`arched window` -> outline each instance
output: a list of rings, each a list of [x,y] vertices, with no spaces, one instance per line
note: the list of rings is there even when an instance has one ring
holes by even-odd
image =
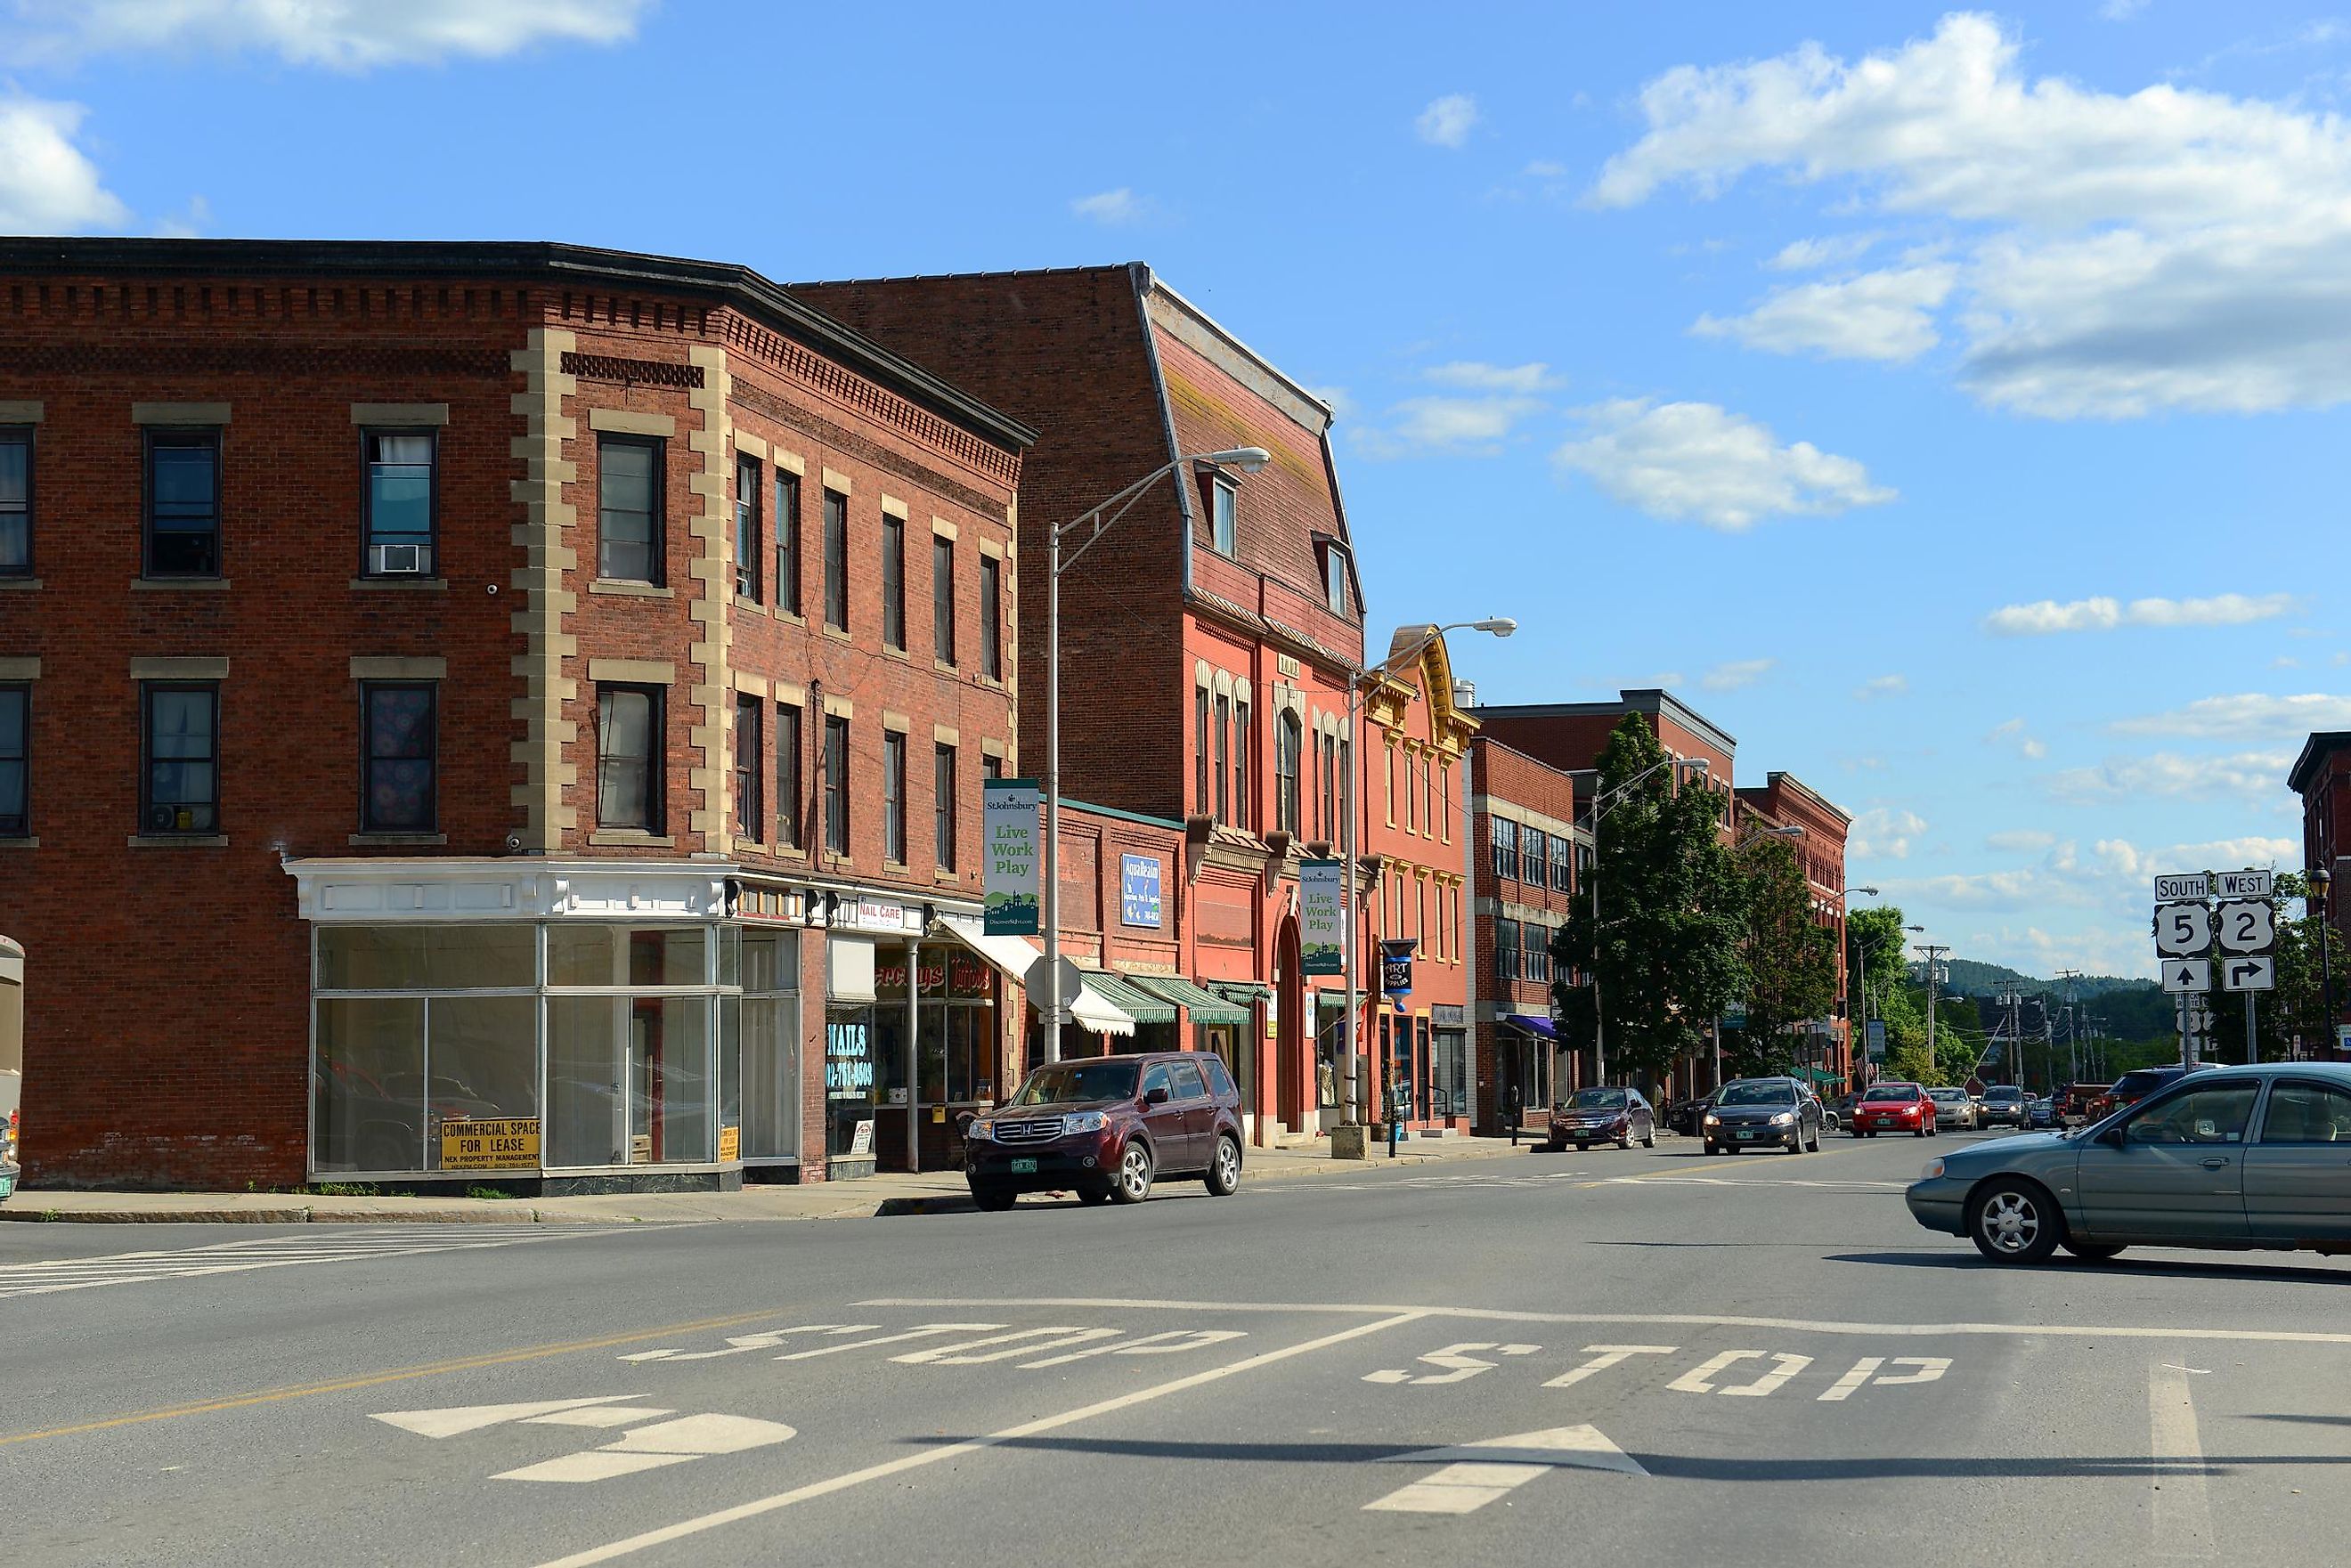
[[[1301,719],[1294,711],[1284,710],[1277,720],[1277,829],[1296,835],[1301,832],[1301,774],[1302,735]]]

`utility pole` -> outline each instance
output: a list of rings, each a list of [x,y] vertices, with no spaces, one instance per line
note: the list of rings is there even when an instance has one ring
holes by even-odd
[[[1927,995],[1928,1060],[1931,1070],[1938,1061],[1936,1044],[1936,1004],[1938,987],[1938,961],[1940,956],[1952,949],[1945,945],[1916,944],[1914,949],[1925,955],[1925,973]]]
[[[2082,971],[2067,968],[2057,971],[2055,977],[2064,980],[2066,984],[2065,1003],[2069,1049],[2069,1084],[2080,1077],[2081,1064],[2078,1042],[2078,1027],[2075,1011],[2075,982],[2082,977]]]

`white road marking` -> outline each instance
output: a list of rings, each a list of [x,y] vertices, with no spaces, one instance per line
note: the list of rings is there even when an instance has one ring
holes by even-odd
[[[891,1358],[894,1363],[948,1366],[981,1364],[1118,1335],[1123,1330],[1057,1325],[1019,1331],[955,1344],[937,1346]],[[990,1350],[983,1355],[970,1353],[1008,1344],[1015,1347],[1008,1350]]]
[[[903,1343],[948,1333],[984,1333],[1002,1328],[1007,1325],[991,1322],[949,1322],[924,1324],[910,1330],[872,1338],[796,1352],[778,1356],[775,1360],[789,1362],[816,1358],[860,1349]]]
[[[603,1446],[603,1451],[702,1456],[735,1453],[787,1441],[797,1434],[793,1427],[780,1423],[726,1414],[700,1414],[683,1416],[636,1428],[619,1440]]]
[[[622,1227],[549,1227],[532,1224],[517,1226],[463,1226],[450,1228],[459,1234],[422,1233],[414,1227],[402,1227],[397,1232],[360,1231],[319,1241],[308,1237],[274,1237],[246,1239],[191,1249],[141,1251],[86,1259],[0,1265],[0,1298],[313,1264],[325,1264],[518,1245],[616,1233]]]
[[[1771,1354],[1775,1368],[1749,1385],[1721,1389],[1722,1394],[1732,1396],[1765,1396],[1774,1392],[1813,1364],[1813,1357],[1775,1352]]]
[[[1418,1310],[1405,1310],[1329,1333],[977,1437],[946,1444],[643,1532],[545,1563],[539,1568],[584,1568],[862,1485],[1111,1414],[1422,1320]]]
[[[499,1424],[524,1420],[544,1414],[591,1406],[613,1404],[630,1397],[624,1394],[515,1404],[491,1405],[375,1414],[371,1418],[429,1438],[441,1439]]]
[[[598,1405],[525,1418],[525,1424],[609,1427],[623,1427],[674,1414],[671,1409],[641,1406]]]
[[[1885,1363],[1885,1357],[1869,1356],[1862,1358],[1830,1388],[1818,1396],[1818,1402],[1847,1401]]]
[[[1675,1354],[1677,1346],[1591,1344],[1583,1348],[1593,1358],[1541,1385],[1553,1388],[1570,1386],[1637,1355]]]
[[[375,1414],[371,1418],[430,1438],[442,1439],[510,1422],[541,1425],[635,1427],[616,1440],[593,1449],[496,1473],[491,1479],[577,1484],[603,1480],[708,1456],[737,1453],[786,1441],[797,1435],[794,1427],[768,1420],[722,1414],[676,1416],[671,1410],[620,1405],[626,1396],[605,1396],[561,1400]]]
[[[789,1337],[811,1333],[838,1334],[869,1332],[881,1325],[868,1324],[820,1324],[802,1325],[726,1338],[726,1348],[689,1353],[671,1346],[624,1354],[618,1359],[632,1363],[661,1361],[695,1361],[717,1358],[774,1348]]]
[[[498,1473],[491,1479],[510,1480],[581,1484],[599,1481],[664,1467],[688,1462],[697,1456],[680,1454],[611,1453],[601,1450],[588,1450]]]
[[[1245,1331],[1218,1330],[1198,1331],[1174,1330],[1143,1336],[1125,1343],[1101,1344],[1036,1361],[1020,1363],[1022,1370],[1042,1369],[1107,1354],[1140,1356],[1175,1354],[1245,1337]]]
[[[2170,1365],[2150,1366],[2148,1389],[2151,1439],[2151,1521],[2155,1545],[2165,1552],[2207,1557],[2215,1550],[2205,1463],[2199,1430],[2186,1373]]]
[[[1364,1511],[1456,1514],[1473,1512],[1554,1468],[1591,1468],[1644,1476],[1648,1472],[1591,1425],[1581,1426],[1519,1434],[1458,1446],[1391,1457],[1383,1462],[1426,1463],[1449,1461],[1433,1476],[1416,1481],[1365,1505]]]
[[[1493,1342],[1464,1342],[1419,1356],[1419,1362],[1447,1369],[1444,1373],[1414,1375],[1409,1369],[1384,1369],[1364,1375],[1364,1382],[1421,1386],[1456,1384],[1494,1369],[1497,1364],[1464,1354],[1472,1351],[1495,1351],[1506,1356],[1520,1356],[1538,1353],[1540,1345],[1520,1343],[1499,1344]]]

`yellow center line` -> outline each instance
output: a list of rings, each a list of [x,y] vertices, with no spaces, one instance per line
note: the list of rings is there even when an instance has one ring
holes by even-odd
[[[0,1446],[84,1434],[127,1426],[233,1409],[626,1344],[727,1328],[788,1314],[786,1309],[768,1309],[644,1330],[480,1354],[440,1362],[240,1395],[37,1430],[0,1436]]]

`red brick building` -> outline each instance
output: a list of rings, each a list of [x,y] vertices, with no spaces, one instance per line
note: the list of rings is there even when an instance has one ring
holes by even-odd
[[[22,240],[0,246],[0,907],[40,981],[26,1025],[26,1154],[33,1184],[283,1185],[321,1176],[688,1185],[852,1173],[1007,1080],[1016,990],[977,946],[980,779],[1018,760],[1015,496],[1028,429],[738,267],[558,246]]]
[[[2287,784],[2302,800],[2304,872],[2325,868],[2329,875],[2325,915],[2343,941],[2351,944],[2351,731],[2311,733],[2289,772]],[[2336,1027],[2351,1018],[2351,975],[2333,975]],[[2338,1056],[2351,1056],[2351,1052],[2329,1043]]]
[[[1228,1051],[1257,1141],[1314,1133],[1336,1119],[1335,1082],[1319,1069],[1341,1036],[1340,981],[1301,974],[1296,903],[1301,860],[1340,844],[1342,783],[1359,751],[1347,732],[1347,684],[1364,656],[1364,610],[1329,441],[1330,409],[1139,264],[1112,267],[794,285],[792,293],[1037,429],[1021,471],[1020,719],[1033,756],[1043,723],[1046,529],[1071,520],[1158,468],[1186,455],[1253,444],[1272,454],[1265,470],[1249,476],[1185,468],[1150,491],[1064,575],[1062,589],[1062,793],[1117,810],[1186,825],[1187,984],[1249,1011],[1247,1026],[1202,1028],[1200,1012],[1185,1009],[1176,1039]]]
[[[1474,894],[1474,952],[1478,965],[1479,999],[1473,1019],[1479,1132],[1507,1134],[1510,1104],[1519,1105],[1522,1127],[1543,1131],[1549,1106],[1583,1084],[1583,1059],[1560,1047],[1552,1016],[1551,941],[1570,916],[1592,849],[1589,831],[1578,825],[1576,786],[1573,776],[1481,734],[1471,743],[1470,872]]]
[[[1849,1082],[1853,1068],[1845,933],[1845,849],[1851,817],[1787,772],[1771,771],[1764,786],[1739,788],[1736,792],[1738,831],[1797,829],[1787,840],[1804,873],[1817,923],[1834,935],[1836,971],[1834,1016],[1815,1020],[1799,1054],[1822,1076],[1823,1089]]]

